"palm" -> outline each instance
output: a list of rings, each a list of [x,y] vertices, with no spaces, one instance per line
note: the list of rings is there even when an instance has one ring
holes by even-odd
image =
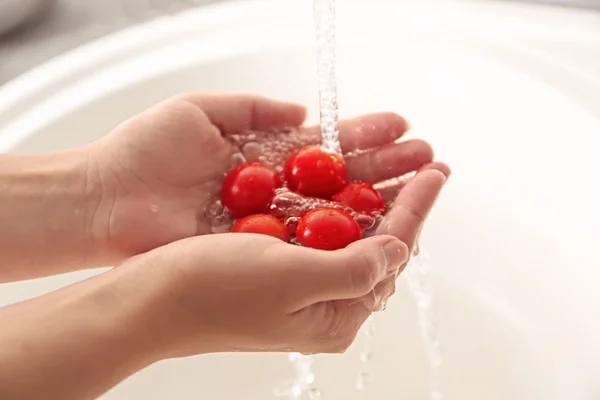
[[[225,111],[231,115],[221,115],[216,104],[199,104],[197,99],[181,99],[171,101],[149,110],[139,118],[130,121],[116,130],[108,139],[111,157],[104,161],[110,164],[117,187],[110,215],[109,239],[119,245],[124,253],[136,254],[182,238],[211,232],[211,224],[205,215],[206,206],[218,198],[223,177],[232,165],[232,157],[239,148],[232,143],[231,137],[251,130],[264,131],[283,125],[301,125],[304,115],[299,109],[278,110],[271,105],[267,113],[255,104],[245,108],[258,115],[244,114],[245,107],[230,105]],[[347,152],[359,149],[372,149],[363,155],[348,159],[349,173],[353,179],[376,182],[402,175],[430,164],[433,156],[430,147],[425,143],[417,140],[394,143],[407,129],[404,119],[392,114],[378,114],[340,123],[341,148]],[[308,142],[319,140],[319,129],[313,128],[298,128],[303,140],[287,147],[287,153]],[[399,187],[388,189],[388,195],[397,192]],[[279,139],[276,137],[264,137],[265,142]],[[245,102],[258,100],[240,98]],[[287,154],[280,154],[284,160]]]

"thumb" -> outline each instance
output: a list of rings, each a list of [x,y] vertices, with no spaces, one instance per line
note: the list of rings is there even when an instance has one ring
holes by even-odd
[[[397,275],[401,267],[407,260],[409,256],[407,246],[395,237],[386,235],[380,235],[354,242],[346,248],[334,251],[325,251],[295,246],[288,249],[290,253],[285,256],[291,264],[287,265],[286,271],[291,283],[288,294],[293,303],[294,312],[316,303],[337,300],[354,299],[365,295],[372,291],[377,284],[388,277]]]

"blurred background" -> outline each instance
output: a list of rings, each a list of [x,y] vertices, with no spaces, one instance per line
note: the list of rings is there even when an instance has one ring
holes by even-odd
[[[0,85],[41,63],[70,49],[107,34],[132,25],[177,12],[189,8],[227,0],[0,0]],[[600,10],[600,0],[522,0],[522,2],[551,4],[560,7],[575,7]],[[483,1],[520,1],[518,0],[479,0]]]

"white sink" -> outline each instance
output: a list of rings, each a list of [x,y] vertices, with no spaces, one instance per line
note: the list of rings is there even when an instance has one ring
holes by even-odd
[[[600,15],[532,6],[486,2],[369,0],[339,2],[339,85],[342,116],[389,109],[406,115],[414,124],[412,135],[428,139],[455,171],[421,239],[435,265],[436,301],[434,305],[443,355],[443,381],[446,400],[589,400],[600,399],[600,234],[596,228],[600,224],[597,151],[600,145],[600,68],[591,62],[600,60]],[[77,146],[101,137],[120,121],[173,94],[190,91],[252,92],[305,103],[310,107],[310,122],[316,122],[318,111],[310,1],[275,0],[226,4],[185,12],[113,35],[45,64],[0,90],[0,151],[35,152]],[[399,291],[387,311],[378,317],[373,368],[375,383],[363,394],[352,387],[359,367],[358,345],[345,355],[317,357],[318,385],[325,399],[426,399],[426,365],[413,302],[402,278]],[[161,363],[139,373],[106,395],[105,399],[191,399],[254,400],[270,398],[272,387],[293,374],[285,355],[216,355]],[[22,300],[90,276],[94,271],[0,286],[0,305]]]

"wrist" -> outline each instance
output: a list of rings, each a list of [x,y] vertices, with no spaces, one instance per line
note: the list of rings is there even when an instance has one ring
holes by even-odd
[[[209,304],[209,308],[197,306],[202,302],[201,298],[206,289],[188,269],[177,264],[187,264],[191,262],[199,268],[200,257],[190,254],[190,239],[185,239],[131,258],[110,272],[119,275],[125,292],[136,292],[131,298],[131,318],[142,331],[147,355],[155,361],[225,351],[226,347],[222,345],[223,337],[215,331],[216,327],[212,312],[213,306]]]
[[[0,311],[0,319],[4,322],[0,336],[0,398],[37,398],[41,392],[48,393],[48,399],[86,399],[96,398],[129,376],[154,363],[153,350],[141,324],[143,303],[139,301],[129,281],[111,271],[38,298],[8,307]]]
[[[9,154],[0,155],[0,221],[0,256],[3,263],[14,270],[0,272],[0,280],[16,280],[62,272],[72,269],[101,266],[105,250],[96,232],[99,228],[98,209],[103,197],[103,188],[94,167],[91,146],[48,154],[25,155]]]

